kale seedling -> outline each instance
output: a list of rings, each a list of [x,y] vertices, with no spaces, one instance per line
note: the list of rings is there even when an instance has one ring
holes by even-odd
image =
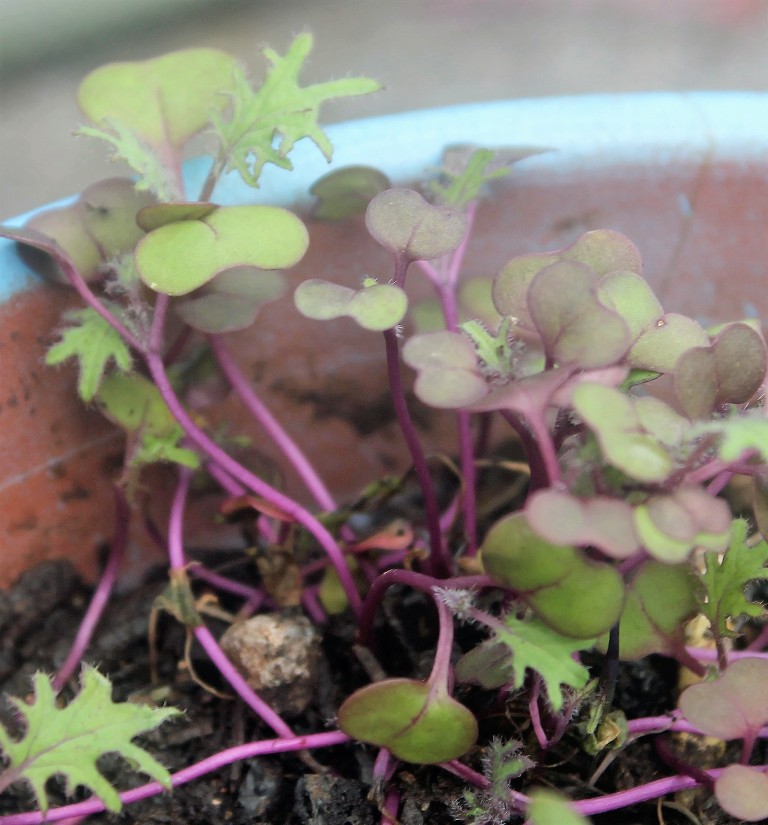
[[[296,214],[274,206],[217,206],[216,184],[229,171],[256,187],[265,163],[290,168],[289,153],[297,141],[309,137],[329,159],[333,148],[316,120],[323,100],[376,91],[376,82],[356,77],[302,88],[297,77],[313,41],[301,34],[283,56],[266,49],[269,68],[264,84],[254,89],[232,57],[212,49],[187,50],[140,63],[113,64],[88,75],[80,91],[80,105],[91,123],[80,132],[106,141],[138,176],[91,186],[71,207],[39,216],[22,229],[4,228],[2,234],[49,256],[48,267],[77,290],[87,306],[70,314],[47,359],[52,366],[74,357],[79,363],[78,392],[126,432],[125,471],[116,487],[117,527],[110,559],[69,656],[52,684],[60,689],[77,667],[116,577],[141,468],[159,461],[176,464],[177,484],[167,523],[169,586],[157,604],[185,625],[235,692],[276,737],[236,746],[169,778],[138,755],[139,767],[168,784],[187,781],[234,760],[294,750],[315,769],[307,750],[356,741],[377,747],[373,776],[385,820],[398,816],[397,763],[436,764],[467,783],[456,815],[477,825],[525,817],[535,825],[573,821],[696,786],[712,787],[723,809],[750,822],[765,816],[765,766],[753,765],[756,741],[767,737],[764,692],[767,632],[748,640],[744,621],[765,619],[765,609],[745,596],[748,583],[766,578],[767,544],[732,512],[723,494],[736,476],[753,486],[757,528],[765,531],[768,425],[763,404],[768,356],[759,324],[741,320],[706,329],[697,320],[665,310],[643,277],[641,254],[629,239],[612,230],[591,230],[565,249],[514,257],[491,279],[464,280],[462,274],[473,227],[491,186],[534,150],[452,149],[442,170],[420,190],[392,186],[382,173],[362,167],[339,170],[314,184],[319,220],[355,218],[391,256],[391,270],[362,277],[358,290],[316,278],[301,284],[291,298],[308,325],[350,318],[379,341],[397,420],[413,466],[402,479],[375,480],[354,505],[342,507],[229,353],[225,333],[258,325],[262,305],[288,296],[280,269],[295,265],[306,252],[310,234]],[[375,648],[377,608],[391,585],[419,590],[437,613],[437,639],[430,673],[378,679],[345,697],[333,731],[299,736],[224,655],[195,596],[194,577],[243,600],[243,613],[298,603],[318,625],[348,609],[363,645]],[[570,749],[631,748],[637,736],[672,730],[744,740],[739,763],[703,769],[676,760],[670,777],[594,798],[565,800],[540,789],[542,765]],[[225,513],[249,521],[261,562],[257,587],[187,563],[182,524],[193,476],[204,473],[226,494]],[[212,391],[194,382],[201,364],[212,362],[299,476],[318,506],[305,508],[249,467],[197,412]],[[614,706],[618,662],[655,654],[671,658],[701,678],[665,716],[628,719]],[[440,492],[405,390],[410,376],[421,403],[456,413],[456,457],[443,458],[456,484]],[[485,515],[478,505],[482,467],[490,465],[523,475],[526,492],[499,514]],[[181,163],[188,140],[206,129],[215,140],[208,175],[199,192],[186,192]],[[93,776],[75,776],[102,797],[46,813],[50,821],[116,806],[114,794]],[[362,531],[360,519],[402,497],[414,478],[419,506]],[[38,780],[10,737],[0,737],[10,765],[1,781]],[[487,734],[502,709],[523,717],[519,740],[509,743]],[[494,460],[490,421],[514,438],[522,460]],[[714,651],[688,645],[687,622],[699,613],[708,620]],[[409,283],[421,275],[433,287],[436,301],[426,310],[410,300]],[[480,642],[458,652],[452,615],[475,626]],[[49,773],[59,771],[68,743],[55,741]],[[159,792],[152,783],[122,795],[127,802]],[[3,817],[6,824],[42,822],[42,814]],[[98,752],[134,747],[103,737]],[[480,686],[487,701],[474,702],[466,683]],[[182,324],[181,334],[170,336],[169,312]],[[84,669],[83,693],[96,676]]]

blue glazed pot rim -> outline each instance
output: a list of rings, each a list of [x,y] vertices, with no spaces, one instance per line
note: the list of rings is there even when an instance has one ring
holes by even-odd
[[[416,111],[344,122],[326,127],[336,152],[330,165],[308,139],[297,144],[291,156],[294,172],[266,166],[258,191],[248,188],[232,173],[218,185],[214,197],[219,204],[258,202],[289,206],[308,202],[308,189],[315,180],[335,168],[356,164],[374,164],[398,184],[416,179],[438,163],[442,149],[449,144],[466,143],[482,146],[531,146],[553,149],[522,161],[518,168],[524,179],[548,173],[568,174],[569,170],[628,165],[661,167],[696,162],[768,163],[768,92],[652,92],[503,100]],[[13,243],[0,239],[0,303],[37,283],[37,279],[19,259]],[[189,161],[185,170],[190,193],[199,190],[207,172],[207,159]],[[70,197],[8,221],[9,225],[21,225],[34,213],[70,202]]]

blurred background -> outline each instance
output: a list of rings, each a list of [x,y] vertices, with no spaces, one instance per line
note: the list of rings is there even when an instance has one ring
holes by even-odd
[[[107,164],[100,144],[70,135],[81,121],[75,102],[76,87],[87,72],[107,61],[145,59],[173,49],[204,45],[226,49],[247,63],[254,78],[261,77],[265,66],[259,47],[266,44],[283,53],[295,33],[309,29],[316,36],[315,50],[302,79],[307,83],[348,75],[368,75],[383,81],[386,90],[374,96],[326,105],[323,122],[495,98],[648,90],[733,89],[768,90],[768,0],[0,0],[0,220],[78,191],[98,178],[123,171]]]

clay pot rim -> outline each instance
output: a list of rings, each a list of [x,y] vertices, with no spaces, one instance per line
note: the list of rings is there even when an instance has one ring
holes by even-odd
[[[500,100],[405,112],[331,124],[326,130],[336,150],[330,165],[309,140],[299,142],[292,153],[293,172],[270,166],[265,169],[258,191],[246,187],[235,173],[223,178],[215,192],[216,201],[223,204],[250,202],[300,207],[310,204],[309,186],[318,178],[337,167],[374,162],[395,184],[414,180],[439,162],[439,153],[446,145],[466,143],[482,146],[527,146],[553,149],[523,160],[516,168],[517,182],[554,175],[562,179],[589,169],[618,170],[626,166],[662,168],[681,164],[754,163],[768,165],[768,93],[747,91],[698,91],[600,94]],[[15,293],[37,286],[39,279],[20,261],[13,243],[0,238],[0,304],[10,299]],[[185,170],[190,192],[200,188],[210,161],[201,158],[188,161]],[[71,196],[5,221],[8,225],[19,226],[34,214],[72,202]]]

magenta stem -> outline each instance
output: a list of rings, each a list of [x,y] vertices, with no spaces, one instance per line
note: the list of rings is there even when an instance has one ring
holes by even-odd
[[[191,577],[201,580],[218,589],[241,597],[247,601],[252,610],[257,610],[265,598],[265,593],[260,589],[238,582],[207,569],[202,564],[193,562],[186,567]]]
[[[451,672],[450,663],[454,634],[454,628],[452,615],[444,603],[439,598],[432,598],[438,613],[439,627],[438,636],[432,670],[428,679],[430,687],[439,691],[449,691],[449,680]]]
[[[227,681],[249,707],[281,737],[293,737],[294,733],[278,714],[263,700],[254,691],[228,659],[207,627],[203,625],[196,625],[193,630],[195,636],[210,658]],[[186,573],[186,564],[183,539],[183,526],[185,506],[193,471],[182,466],[179,470],[179,479],[170,510],[168,533],[168,554],[172,573]]]
[[[123,560],[127,543],[131,514],[131,509],[124,492],[119,486],[113,488],[115,512],[115,530],[109,550],[107,561],[87,609],[80,623],[74,640],[65,660],[53,678],[52,685],[55,692],[59,692],[71,677],[79,665],[106,607]]]
[[[161,336],[168,305],[168,296],[160,294],[156,301],[147,362],[152,377],[165,402],[172,414],[184,429],[189,439],[237,482],[259,495],[284,512],[311,533],[332,561],[355,616],[359,616],[362,606],[362,601],[341,550],[329,531],[311,514],[292,499],[276,490],[236,461],[199,428],[186,411],[172,388],[159,353],[158,342]]]
[[[171,787],[177,787],[220,769],[235,762],[259,756],[336,746],[350,741],[350,737],[340,731],[332,731],[303,736],[257,741],[229,748],[171,775]],[[106,810],[103,802],[96,797],[85,801],[51,809],[44,814],[39,811],[4,816],[0,817],[0,825],[40,825],[44,822],[60,822],[71,817],[92,815]],[[155,796],[168,790],[154,781],[120,794],[121,802],[128,804]]]
[[[224,677],[241,698],[262,720],[266,724],[281,737],[289,738],[295,735],[291,729],[275,711],[262,699],[255,692],[235,668],[224,653],[211,633],[205,625],[197,625],[193,630],[196,638]]]
[[[399,569],[394,569],[383,572],[372,585],[363,605],[363,609],[359,621],[359,627],[358,636],[362,645],[369,645],[371,638],[376,611],[388,587],[394,584],[402,584],[413,587],[431,596],[433,587],[445,586],[445,580],[412,571]],[[483,575],[452,577],[449,583],[452,588],[460,589],[485,588],[500,588],[500,584],[490,576]]]
[[[424,501],[425,517],[430,543],[429,569],[434,575],[449,576],[452,569],[451,559],[443,540],[440,528],[440,519],[439,508],[432,480],[423,451],[406,403],[402,380],[398,343],[394,328],[383,332],[384,337],[391,397],[399,425],[411,456],[415,473],[419,482]]]
[[[270,438],[291,464],[319,506],[329,512],[337,509],[336,502],[308,459],[284,428],[258,396],[234,360],[221,335],[209,335],[209,340],[216,359],[225,375],[244,405],[262,427]]]
[[[533,682],[528,704],[529,712],[534,732],[539,745],[542,750],[547,750],[550,745],[549,740],[545,732],[542,724],[539,706],[539,699],[541,683],[540,679],[537,675],[533,677]]]

